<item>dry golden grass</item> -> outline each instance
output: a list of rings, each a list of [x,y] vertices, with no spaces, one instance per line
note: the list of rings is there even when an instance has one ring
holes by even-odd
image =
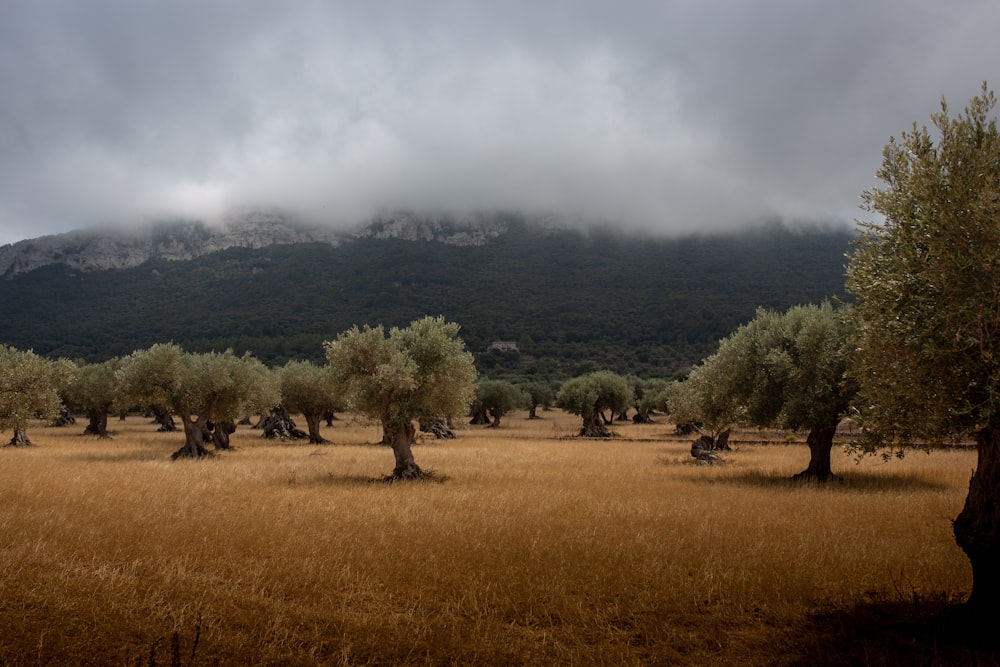
[[[414,450],[419,465],[438,474],[434,482],[387,485],[374,481],[392,469],[392,453],[376,445],[378,428],[347,418],[323,432],[335,445],[275,444],[242,426],[232,439],[237,450],[200,462],[167,460],[182,436],[158,433],[141,417],[129,417],[111,441],[79,435],[83,427],[29,429],[36,448],[0,450],[0,664],[189,664],[237,664],[829,664],[862,656],[856,664],[892,664],[902,650],[933,665],[970,657],[985,663],[997,657],[991,649],[954,643],[933,627],[922,644],[906,634],[940,603],[962,599],[971,585],[970,567],[953,540],[950,521],[960,511],[975,453],[953,450],[911,455],[899,462],[854,461],[835,451],[834,468],[845,480],[822,487],[788,480],[808,462],[806,446],[740,444],[719,467],[691,464],[688,438],[675,438],[670,424],[616,426],[619,437],[608,442],[574,439],[578,418],[548,411],[540,421],[510,414],[498,430],[462,426],[457,441],[426,440]],[[883,628],[899,641],[859,637],[886,610],[917,615],[912,624]]]

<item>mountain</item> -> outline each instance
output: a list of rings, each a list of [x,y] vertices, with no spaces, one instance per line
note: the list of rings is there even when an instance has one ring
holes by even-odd
[[[53,264],[59,264],[84,271],[95,271],[132,268],[155,259],[183,261],[235,247],[252,248],[305,243],[325,243],[335,247],[356,238],[370,238],[436,241],[457,246],[480,245],[507,230],[507,216],[492,214],[478,214],[457,218],[446,216],[423,216],[402,212],[379,217],[352,230],[345,231],[317,225],[307,225],[276,211],[251,209],[230,211],[218,226],[211,226],[199,221],[180,221],[160,223],[135,230],[112,229],[80,231],[42,237],[0,246],[0,277],[8,278]]]
[[[274,365],[295,357],[322,361],[322,342],[355,324],[403,325],[426,314],[441,315],[462,325],[462,335],[482,370],[493,375],[514,374],[565,376],[603,368],[649,376],[672,374],[713,352],[718,340],[752,317],[758,306],[781,309],[843,294],[843,266],[852,234],[845,228],[791,228],[775,223],[737,233],[661,238],[598,229],[578,230],[555,220],[528,220],[513,214],[484,214],[462,219],[398,214],[346,232],[303,227],[272,214],[258,213],[216,228],[181,222],[135,236],[69,234],[5,246],[2,263],[0,341],[46,355],[99,360],[170,339],[193,351],[220,350],[251,351]],[[489,350],[494,341],[516,342],[517,352]]]

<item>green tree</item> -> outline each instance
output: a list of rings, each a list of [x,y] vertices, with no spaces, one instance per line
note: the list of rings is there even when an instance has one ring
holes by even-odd
[[[538,380],[533,382],[519,383],[518,385],[527,397],[528,419],[538,419],[537,412],[538,406],[542,406],[547,409],[554,403],[556,396],[556,392],[552,385],[544,381]]]
[[[633,403],[636,413],[632,418],[633,423],[652,423],[651,412],[658,410],[667,411],[666,390],[670,383],[668,380],[656,378],[644,379],[632,376],[629,380],[633,390]]]
[[[57,414],[61,406],[60,392],[71,380],[76,366],[68,361],[52,361],[39,356],[31,351],[21,351],[7,345],[0,345],[0,430],[13,430],[13,435],[8,446],[28,446],[32,445],[26,430],[29,420],[37,417],[48,418]]]
[[[199,458],[211,453],[205,446],[207,439],[212,439],[217,448],[228,448],[228,436],[235,428],[235,419],[252,411],[263,412],[278,404],[280,396],[274,374],[252,356],[237,357],[232,352],[195,354],[184,352],[176,344],[156,344],[145,350],[137,351],[123,359],[118,376],[124,393],[132,403],[147,406],[160,406],[178,415],[184,428],[185,444],[172,455],[173,459],[184,457]]]
[[[624,377],[609,371],[596,371],[586,375],[571,379],[564,383],[558,392],[557,401],[559,407],[571,413],[582,417],[583,423],[579,435],[586,437],[609,437],[612,436],[605,423],[610,420],[603,415],[603,411],[618,412],[626,409],[633,400],[632,390],[628,382]]]
[[[490,428],[498,428],[502,416],[515,409],[524,406],[528,400],[527,395],[518,387],[506,380],[480,380],[476,385],[475,408],[485,411],[491,417]]]
[[[664,401],[673,422],[679,427],[678,431],[687,433],[694,429],[708,436],[713,444],[740,419],[741,411],[734,393],[716,390],[728,381],[725,369],[721,363],[708,363],[711,357],[690,371],[685,379],[671,382],[664,390],[660,399]]]
[[[307,361],[289,361],[279,372],[281,402],[288,411],[302,413],[306,421],[310,443],[319,444],[330,442],[320,434],[320,424],[325,414],[343,409],[342,402],[335,389],[332,375],[329,368],[319,366]]]
[[[852,406],[856,388],[848,375],[849,366],[848,343],[853,326],[848,311],[825,304],[792,307],[783,314],[758,308],[755,318],[721,341],[718,351],[692,372],[685,384],[694,382],[696,400],[693,414],[682,415],[693,406],[682,401],[670,405],[672,413],[690,418],[702,415],[717,431],[737,422],[753,426],[806,430],[810,456],[809,466],[795,477],[826,481],[831,478],[831,451],[837,426]],[[705,402],[700,407],[697,398]]]
[[[387,335],[383,327],[355,326],[324,345],[337,391],[353,409],[380,422],[383,429],[383,441],[392,447],[396,464],[390,479],[416,479],[425,476],[413,459],[412,450],[416,435],[414,421],[466,413],[473,398],[476,373],[472,357],[458,336],[459,326],[440,317],[426,317],[415,321],[405,328],[391,328]]]
[[[118,357],[101,363],[83,364],[79,366],[72,381],[66,388],[65,394],[66,400],[69,404],[86,412],[89,423],[83,432],[103,438],[110,437],[108,430],[108,415],[114,409],[121,406],[121,393],[117,375],[121,362]]]
[[[954,522],[954,536],[973,566],[973,587],[968,605],[995,613],[1000,594],[1000,322],[1000,139],[995,118],[989,118],[997,100],[985,84],[960,115],[953,119],[943,99],[940,111],[931,116],[935,137],[926,126],[905,131],[885,145],[878,177],[883,185],[864,193],[864,208],[884,219],[860,224],[862,233],[849,260],[847,289],[857,297],[860,399],[867,448],[901,447],[919,440],[930,443],[974,435],[978,451],[978,461],[963,509]]]

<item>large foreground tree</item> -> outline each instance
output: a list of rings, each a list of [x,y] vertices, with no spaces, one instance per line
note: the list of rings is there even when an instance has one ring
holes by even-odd
[[[60,393],[71,380],[75,369],[74,365],[67,361],[52,361],[39,356],[31,351],[23,351],[4,345],[0,345],[0,431],[13,430],[13,435],[8,444],[12,446],[28,446],[32,444],[26,432],[28,420],[39,417],[46,418],[56,416],[61,406]]]
[[[392,447],[396,464],[390,479],[420,479],[424,474],[414,461],[412,449],[416,436],[415,420],[429,420],[466,413],[474,396],[476,373],[472,357],[458,336],[459,326],[440,317],[425,317],[404,328],[391,328],[387,335],[382,326],[353,327],[324,345],[338,392],[353,409],[380,422],[383,429],[383,441]]]
[[[930,116],[935,130],[914,126],[886,145],[878,175],[883,185],[864,193],[865,208],[884,219],[861,224],[861,236],[850,259],[847,287],[857,297],[859,366],[863,423],[869,448],[906,446],[919,440],[928,443],[972,435],[977,443],[978,461],[962,511],[954,521],[954,537],[971,561],[974,582],[969,605],[997,617],[1000,598],[1000,136],[992,114],[996,96],[985,86],[958,117],[952,118],[943,99],[940,111]]]
[[[185,435],[185,444],[173,454],[172,458],[199,458],[211,453],[205,446],[207,440],[212,440],[217,448],[227,448],[229,435],[235,428],[235,419],[250,412],[265,412],[278,403],[280,396],[275,376],[259,361],[248,355],[237,357],[231,352],[198,354],[186,353],[173,343],[155,345],[145,350],[137,351],[123,359],[118,377],[124,391],[131,402],[145,406],[160,406],[177,415],[181,420]]]

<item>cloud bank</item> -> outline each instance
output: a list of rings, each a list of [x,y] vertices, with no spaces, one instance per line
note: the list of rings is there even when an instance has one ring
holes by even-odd
[[[850,222],[862,190],[871,186],[887,138],[935,111],[942,94],[958,109],[996,74],[1000,45],[992,33],[1000,21],[1000,6],[991,0],[844,2],[789,1],[484,3],[387,0],[362,3],[240,1],[34,0],[5,8],[0,38],[0,243],[96,224],[137,224],[160,217],[216,218],[233,206],[262,205],[284,207],[318,223],[351,224],[384,209],[514,209],[555,212],[663,232],[726,228],[772,216]]]

